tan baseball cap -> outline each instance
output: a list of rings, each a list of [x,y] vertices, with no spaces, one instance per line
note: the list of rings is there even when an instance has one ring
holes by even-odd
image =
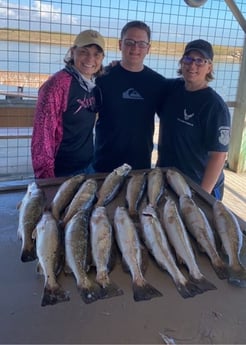
[[[82,47],[93,44],[98,45],[104,52],[105,46],[105,42],[103,36],[98,32],[94,30],[87,30],[80,32],[76,37],[74,43],[74,45],[79,46],[77,47]]]

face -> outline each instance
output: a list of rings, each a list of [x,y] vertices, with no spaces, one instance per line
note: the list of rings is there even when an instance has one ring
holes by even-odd
[[[119,42],[119,48],[122,52],[122,65],[128,69],[137,71],[143,67],[143,61],[146,55],[148,54],[150,47],[148,36],[145,30],[140,29],[136,28],[129,28],[123,38]]]
[[[100,48],[96,45],[92,45],[90,46],[80,47],[76,47],[72,48],[72,56],[74,61],[74,65],[83,76],[88,79],[91,79],[92,76],[100,70],[104,56],[104,55]]]
[[[181,62],[181,66],[182,74],[185,80],[185,82],[193,86],[196,88],[205,87],[203,86],[207,85],[206,75],[212,71],[212,64],[209,60],[204,58],[204,56],[200,53],[196,51],[192,51],[186,55],[188,58],[186,62],[185,58]],[[199,59],[197,60],[200,64],[201,65],[197,65],[194,60],[192,62],[192,59]]]

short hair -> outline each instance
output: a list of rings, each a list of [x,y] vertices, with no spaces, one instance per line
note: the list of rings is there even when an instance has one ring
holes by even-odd
[[[143,30],[147,33],[148,38],[149,42],[151,38],[151,30],[149,26],[145,23],[141,21],[136,20],[134,21],[129,22],[122,28],[121,33],[121,38],[122,40],[124,36],[129,29],[133,28],[137,28]]]

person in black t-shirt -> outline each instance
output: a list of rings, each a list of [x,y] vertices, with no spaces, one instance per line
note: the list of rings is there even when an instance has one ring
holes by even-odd
[[[187,44],[183,55],[180,61],[180,67],[177,73],[183,77],[172,80],[172,90],[165,102],[160,117],[157,167],[175,167],[193,180],[198,184],[206,191],[218,199],[222,199],[224,187],[224,178],[223,169],[227,155],[230,138],[230,129],[231,123],[230,114],[227,106],[223,100],[208,84],[213,78],[213,49],[210,43],[204,40],[198,39]]]
[[[128,23],[123,27],[119,44],[119,48],[122,53],[122,57],[121,61],[109,69],[101,76],[97,78],[96,82],[101,90],[103,102],[102,108],[100,109],[95,130],[95,154],[93,163],[93,167],[96,172],[108,172],[125,163],[130,164],[133,169],[143,169],[151,167],[151,158],[153,147],[154,121],[155,115],[160,111],[165,93],[166,79],[159,74],[143,64],[144,59],[149,52],[150,48],[150,28],[144,23],[140,21],[133,21]]]

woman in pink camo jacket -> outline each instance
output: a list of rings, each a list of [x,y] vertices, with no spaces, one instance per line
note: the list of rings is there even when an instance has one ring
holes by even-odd
[[[78,35],[75,39],[74,44],[69,50],[65,58],[65,68],[52,75],[40,88],[35,113],[31,147],[32,162],[35,176],[35,178],[51,178],[61,176],[70,176],[78,173],[87,172],[88,167],[91,162],[93,154],[93,130],[95,122],[96,114],[101,102],[100,91],[95,85],[95,78],[102,70],[102,63],[104,56],[105,43],[103,38],[97,31],[91,30],[85,30]]]

